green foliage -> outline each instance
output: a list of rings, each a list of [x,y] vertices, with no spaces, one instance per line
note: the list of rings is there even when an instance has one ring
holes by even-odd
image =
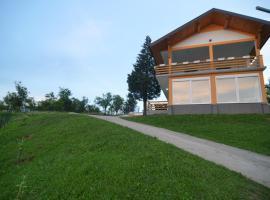
[[[112,99],[112,95],[109,91],[108,93],[102,95],[102,97],[96,97],[95,102],[97,105],[101,106],[104,110],[104,114],[107,114],[107,108],[109,108],[111,106],[113,98]]]
[[[198,137],[203,138],[232,146],[233,146],[268,155],[270,155],[270,115],[268,114],[253,114],[231,115],[223,115],[164,115],[156,116],[138,117],[126,118],[129,120],[135,121],[167,129],[192,135]]]
[[[0,100],[0,111],[2,111],[6,109],[6,107],[4,103],[5,102]]]
[[[135,108],[137,103],[135,98],[134,97],[131,93],[128,93],[127,98],[127,99],[124,104],[124,108],[123,110],[125,114],[128,114],[130,112],[134,112]]]
[[[72,96],[71,90],[70,90],[67,88],[61,88],[61,86],[58,94],[59,98],[58,103],[60,105],[58,105],[62,110],[60,111],[72,111],[72,100],[70,98],[71,94]]]
[[[5,113],[0,113],[0,129],[6,126],[6,124],[10,121],[11,117],[11,114],[9,113],[3,112]]]
[[[83,115],[73,115],[65,113],[44,113],[18,114],[17,120],[12,120],[0,133],[0,199],[25,199],[29,200],[50,199],[76,199],[80,200],[95,199],[132,199],[136,200],[149,199],[190,199],[194,200],[198,199],[205,200],[224,199],[222,200],[241,199],[247,200],[256,199],[269,199],[270,189],[256,183],[237,173],[188,153],[170,145],[127,128]],[[32,156],[34,157],[18,164],[15,162],[18,149],[16,138],[25,138],[24,145],[24,156]]]
[[[113,110],[116,114],[116,115],[118,114],[119,110],[123,110],[124,100],[120,95],[115,95],[113,96],[112,105]]]
[[[270,78],[268,81],[268,84],[265,85],[267,94],[267,100],[269,104],[270,102]]]
[[[19,111],[20,109],[21,103],[19,98],[16,92],[11,92],[13,93],[8,92],[8,94],[4,97],[4,101],[7,106],[8,110],[11,111]]]
[[[149,36],[147,36],[143,45],[141,51],[138,55],[136,62],[133,66],[134,68],[131,73],[132,74],[128,74],[127,82],[128,84],[128,88],[129,92],[133,94],[134,98],[138,100],[142,100],[144,104],[144,115],[146,115],[146,105],[147,101],[160,96],[160,87],[155,75],[155,69],[154,71],[155,62],[150,49],[151,39]]]
[[[99,107],[98,107],[94,105],[86,105],[86,111],[93,114],[97,114],[101,112],[100,111]]]

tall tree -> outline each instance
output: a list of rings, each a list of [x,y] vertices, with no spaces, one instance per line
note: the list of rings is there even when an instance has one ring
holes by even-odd
[[[268,81],[268,84],[265,85],[267,94],[267,100],[269,104],[270,102],[270,78]]]
[[[8,92],[8,94],[4,97],[4,101],[7,106],[9,112],[10,111],[19,111],[20,109],[21,103],[19,98],[16,92],[11,92],[13,93]]]
[[[58,94],[59,97],[58,104],[61,104],[58,106],[62,107],[63,111],[71,111],[72,107],[72,102],[70,98],[71,94],[72,96],[71,90],[70,90],[67,88],[61,88],[61,86]]]
[[[140,52],[137,57],[136,63],[133,66],[134,68],[130,75],[129,73],[127,80],[129,92],[133,94],[134,98],[138,100],[142,100],[144,106],[143,115],[147,115],[146,109],[147,101],[160,96],[160,87],[156,78],[154,69],[155,63],[154,59],[150,50],[151,38],[147,35],[144,43]]]
[[[97,105],[101,106],[104,110],[105,116],[107,113],[107,108],[110,107],[110,106],[112,102],[112,95],[109,91],[108,93],[102,95],[102,97],[96,97],[95,102]]]
[[[15,87],[17,92],[19,107],[23,109],[25,108],[25,106],[28,96],[29,93],[26,87],[23,86],[21,82],[15,82]]]
[[[124,104],[124,113],[127,114],[130,112],[134,112],[135,108],[137,103],[135,98],[134,97],[131,93],[128,93],[127,98],[127,99]]]
[[[116,116],[118,114],[119,110],[122,110],[123,108],[124,103],[124,99],[119,95],[114,95],[113,98],[112,103],[112,107],[115,112]]]

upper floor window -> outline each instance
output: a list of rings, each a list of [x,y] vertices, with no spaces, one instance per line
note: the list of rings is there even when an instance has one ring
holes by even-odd
[[[163,61],[162,64],[166,64],[167,66],[168,62],[168,51],[161,51],[160,53]]]
[[[204,46],[204,47],[193,48],[178,50],[173,51],[172,54],[172,62],[175,63],[189,62],[198,61],[204,61],[208,59],[209,59],[209,48],[208,46]]]
[[[246,42],[236,43],[217,45],[214,45],[213,48],[214,59],[222,58],[235,57],[251,56],[255,56],[255,45],[254,41],[250,41]]]

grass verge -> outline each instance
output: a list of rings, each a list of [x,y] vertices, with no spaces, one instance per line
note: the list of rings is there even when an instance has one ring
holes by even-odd
[[[266,199],[270,197],[270,190],[236,173],[180,150],[175,147],[126,128],[100,120],[81,115],[74,115],[62,113],[37,113],[35,114],[24,114],[14,115],[9,124],[0,130],[0,199],[121,199],[232,199]]]

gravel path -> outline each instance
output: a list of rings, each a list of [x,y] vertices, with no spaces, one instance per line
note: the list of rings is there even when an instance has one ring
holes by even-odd
[[[226,145],[195,137],[181,133],[176,132],[161,128],[154,127],[152,126],[125,120],[118,117],[110,116],[100,116],[90,115],[93,117],[111,122],[137,131],[150,136],[155,137],[162,141],[175,145],[177,147],[193,154],[210,161],[223,166],[231,170],[238,172],[247,177],[253,180],[270,188],[270,157],[262,155],[245,150],[240,149]]]

